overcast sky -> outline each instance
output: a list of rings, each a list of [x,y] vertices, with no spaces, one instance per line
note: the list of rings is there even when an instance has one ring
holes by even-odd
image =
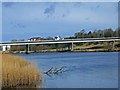
[[[2,5],[2,19],[3,41],[10,41],[13,39],[27,39],[29,38],[38,36],[39,37],[46,37],[50,36],[55,37],[53,36],[59,35],[63,37],[75,35],[73,34],[75,33],[83,29],[84,29],[87,31],[93,31],[96,29],[102,29],[109,28],[116,29],[118,26],[118,9],[117,2],[81,2],[77,3],[67,2],[62,3],[58,2],[48,2],[50,3],[44,2],[37,2],[39,3],[31,2],[16,2],[12,3],[4,2]]]

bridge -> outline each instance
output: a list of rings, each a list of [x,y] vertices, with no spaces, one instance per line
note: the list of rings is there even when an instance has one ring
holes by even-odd
[[[7,46],[22,45],[26,45],[26,50],[28,53],[29,49],[29,45],[44,44],[42,45],[47,44],[69,44],[70,46],[71,52],[73,49],[73,44],[76,43],[91,42],[111,42],[120,41],[120,38],[116,37],[117,38],[91,38],[77,39],[72,39],[58,40],[49,40],[35,41],[24,41],[10,42],[4,42],[0,43],[0,46],[4,47],[4,46],[8,47]]]

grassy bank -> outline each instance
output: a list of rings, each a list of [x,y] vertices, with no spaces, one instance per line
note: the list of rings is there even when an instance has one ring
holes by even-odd
[[[79,44],[74,45],[74,50],[72,51],[77,52],[109,52],[116,51],[120,51],[120,42],[114,42],[116,43],[110,42],[93,42],[91,43],[90,41],[89,43],[85,43]]]
[[[36,66],[31,63],[26,61],[27,60],[22,59],[22,58],[11,55],[6,54],[2,54],[2,88],[11,87],[37,87],[39,82],[41,82],[42,78],[41,74],[38,70]]]

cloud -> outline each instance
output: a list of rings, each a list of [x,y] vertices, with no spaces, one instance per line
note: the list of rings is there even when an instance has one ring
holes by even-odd
[[[82,7],[80,6],[84,3],[80,2],[75,2],[72,4],[76,7]]]
[[[19,23],[15,24],[13,22],[9,23],[15,28],[26,28],[26,26],[22,24]]]
[[[49,17],[55,13],[55,4],[54,4],[52,5],[51,5],[47,8],[44,10],[44,14],[48,16]]]
[[[69,10],[65,10],[67,11],[63,12],[62,17],[67,17],[70,13],[70,11]]]
[[[100,8],[100,5],[97,5],[96,8]]]
[[[63,18],[66,17],[70,14],[71,7],[68,5],[71,5],[71,2],[70,4],[66,3],[65,4],[61,3],[50,3],[49,7],[45,8],[44,11],[44,15],[47,15],[45,16],[50,17],[54,15],[54,17],[58,17],[56,18],[61,17]],[[73,6],[75,4],[77,6],[82,3],[72,3]],[[66,7],[68,8],[61,8],[63,7],[67,6]],[[59,12],[60,11],[62,12]],[[58,16],[58,14],[59,14],[59,15]]]
[[[17,24],[15,25],[19,28],[25,28],[25,25],[21,24]]]
[[[85,20],[90,20],[90,17],[86,17],[88,18],[85,18]]]
[[[90,7],[91,11],[94,11],[95,12],[99,10],[102,10],[102,9],[100,4],[96,5]],[[103,11],[104,11],[105,10],[103,10]]]
[[[4,7],[10,8],[11,7],[12,7],[14,3],[12,2],[6,2],[2,3]]]

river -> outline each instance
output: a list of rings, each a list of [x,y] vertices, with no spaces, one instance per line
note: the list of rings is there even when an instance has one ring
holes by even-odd
[[[117,88],[118,86],[118,52],[69,52],[59,53],[56,52],[52,53],[40,53],[22,54],[16,54],[14,55],[20,56],[32,62],[37,63],[39,68],[42,72],[46,71],[52,67],[57,68],[64,66],[66,67],[66,71],[62,73],[57,74],[53,74],[50,76],[46,75],[46,77],[43,83],[43,87],[48,88]]]

